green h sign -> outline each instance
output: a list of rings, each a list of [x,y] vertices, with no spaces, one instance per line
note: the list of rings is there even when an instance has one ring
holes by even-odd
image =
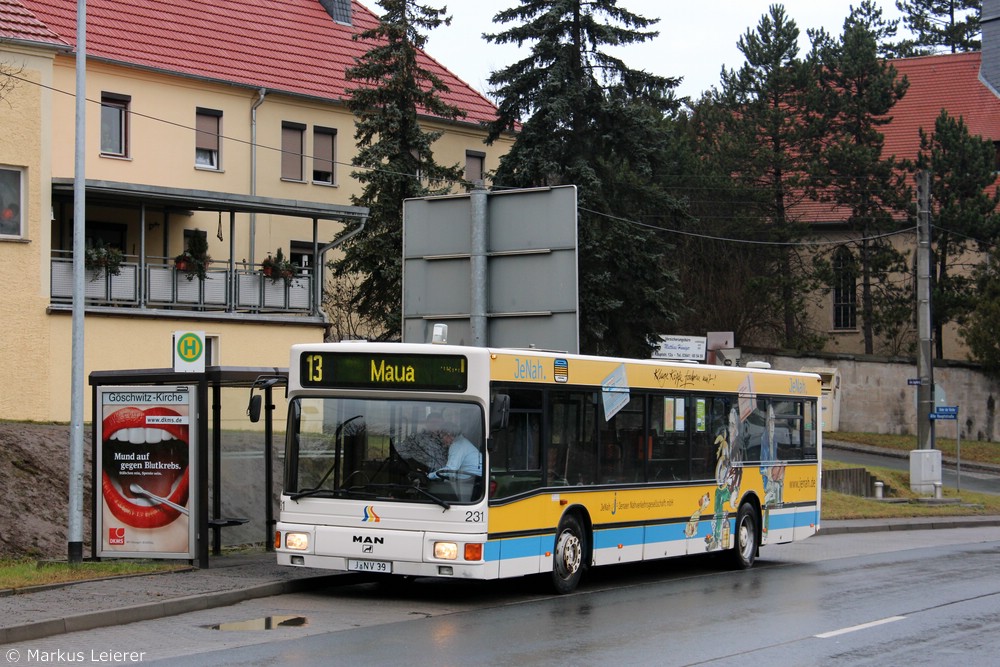
[[[180,331],[173,334],[173,368],[175,372],[205,372],[205,333],[200,331]]]

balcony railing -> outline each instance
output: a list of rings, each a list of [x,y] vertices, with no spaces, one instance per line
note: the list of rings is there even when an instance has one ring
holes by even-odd
[[[170,261],[159,259],[146,263],[142,272],[137,262],[122,262],[118,276],[108,276],[102,271],[87,271],[84,297],[87,305],[135,308],[262,313],[314,314],[313,276],[310,269],[304,269],[289,280],[273,281],[262,274],[258,265],[241,265],[232,272],[225,263],[221,268],[209,266],[204,279],[175,268]],[[69,256],[53,256],[51,263],[51,303],[56,304],[72,303],[73,287],[73,261]]]

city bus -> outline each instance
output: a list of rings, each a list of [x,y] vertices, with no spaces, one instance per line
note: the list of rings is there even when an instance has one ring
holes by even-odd
[[[485,580],[541,574],[562,594],[574,590],[585,570],[595,566],[718,552],[740,570],[752,567],[761,546],[801,540],[817,533],[820,527],[821,381],[815,374],[756,368],[586,356],[529,349],[502,349],[430,344],[343,342],[292,346],[289,370],[285,468],[275,540],[278,562],[283,565],[415,577]]]

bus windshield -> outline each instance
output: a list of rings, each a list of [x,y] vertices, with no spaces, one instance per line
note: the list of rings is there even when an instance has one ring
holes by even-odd
[[[310,397],[293,399],[290,405],[286,449],[285,493],[294,501],[309,497],[392,500],[434,503],[447,507],[454,503],[469,503],[479,501],[483,495],[482,472],[484,467],[483,410],[476,404],[445,401]]]

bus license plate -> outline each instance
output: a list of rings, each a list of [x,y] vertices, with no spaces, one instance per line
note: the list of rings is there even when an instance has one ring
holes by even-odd
[[[390,562],[366,560],[362,560],[348,559],[348,570],[353,571],[383,573],[392,573],[392,567]]]

